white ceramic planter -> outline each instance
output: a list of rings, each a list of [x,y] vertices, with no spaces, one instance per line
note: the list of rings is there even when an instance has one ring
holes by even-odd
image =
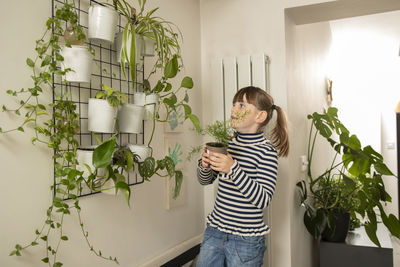
[[[118,113],[118,115],[119,131],[122,133],[141,133],[142,131],[142,126],[144,118],[145,112],[145,108],[142,106],[137,105],[133,104],[125,104],[119,109]]]
[[[106,133],[115,133],[115,124],[117,113],[117,109],[111,106],[106,100],[100,99],[90,98],[88,102],[88,130],[93,132]]]
[[[145,120],[151,120],[152,117],[154,117],[154,110],[158,109],[157,108],[158,102],[158,96],[155,94],[146,95],[146,94],[141,92],[139,93],[134,93],[133,96],[133,103],[137,105],[145,106],[146,110],[146,113]]]
[[[143,46],[144,41],[143,37],[138,35],[135,35],[136,43],[136,63],[140,63],[139,62],[144,53],[144,44]],[[120,32],[116,34],[115,42],[116,56],[116,61],[120,63],[121,61],[121,52],[123,45],[123,32]],[[131,38],[132,40],[131,34],[128,34],[128,39],[126,44],[128,57],[130,56],[131,46]]]
[[[92,57],[87,47],[85,46],[73,45],[70,47],[63,47],[61,51],[61,55],[65,58],[61,65],[61,69],[64,70],[68,68],[72,69],[72,71],[67,71],[65,79],[69,82],[90,82],[92,62]]]
[[[152,39],[147,37],[144,37],[143,40],[144,41],[143,44],[144,46],[143,51],[143,55],[146,56],[155,56],[155,50],[156,44],[155,40]]]
[[[133,153],[139,156],[140,157],[139,160],[141,162],[145,160],[145,159],[151,155],[151,150],[148,146],[144,145],[132,144],[128,144],[127,146],[130,150]]]
[[[114,9],[107,7],[98,5],[94,5],[89,7],[89,21],[88,38],[94,40],[103,40],[112,43],[114,42],[115,35],[117,31],[118,13]]]
[[[77,157],[78,163],[77,168],[79,171],[83,171],[83,176],[87,178],[90,174],[90,173],[87,167],[88,165],[92,172],[93,172],[95,168],[94,167],[92,163],[93,153],[93,152],[96,147],[97,146],[87,146],[85,147],[81,147],[77,149]],[[98,169],[97,177],[100,179],[104,178],[106,173],[106,169],[104,168],[100,168],[102,169]]]

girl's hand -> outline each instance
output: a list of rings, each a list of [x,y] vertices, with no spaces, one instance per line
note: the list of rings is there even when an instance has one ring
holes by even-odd
[[[211,152],[209,157],[210,161],[210,165],[211,169],[221,172],[226,173],[226,174],[230,172],[231,167],[235,162],[229,153],[227,155],[219,153],[215,153]]]
[[[208,168],[210,167],[210,163],[209,154],[208,155],[206,147],[203,147],[203,152],[201,160],[202,160],[201,165],[202,163],[202,167]]]

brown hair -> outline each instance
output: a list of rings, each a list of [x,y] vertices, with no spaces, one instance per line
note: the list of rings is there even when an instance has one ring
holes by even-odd
[[[271,119],[273,115],[273,111],[276,110],[277,116],[276,124],[271,134],[271,141],[278,151],[278,156],[287,157],[289,150],[289,145],[287,124],[286,117],[284,112],[279,106],[275,105],[272,97],[265,91],[257,87],[249,86],[241,89],[236,93],[233,99],[233,103],[239,102],[243,102],[244,95],[247,101],[247,102],[255,106],[258,110],[267,112],[267,117],[265,121],[260,125],[260,128],[264,127],[268,124]]]

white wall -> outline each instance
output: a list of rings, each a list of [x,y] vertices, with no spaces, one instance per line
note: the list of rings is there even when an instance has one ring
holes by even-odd
[[[318,242],[313,239],[304,226],[303,217],[305,209],[299,207],[299,196],[295,184],[297,180],[303,179],[308,181],[307,171],[301,171],[301,166],[300,155],[307,155],[307,139],[309,135],[310,127],[310,120],[307,119],[307,115],[316,112],[320,112],[327,107],[326,92],[327,61],[331,42],[331,30],[328,22],[324,22],[297,26],[292,23],[291,18],[287,16],[286,23],[287,79],[288,101],[288,116],[291,122],[290,132],[291,148],[289,159],[291,163],[290,176],[293,181],[290,185],[290,191],[293,192],[289,197],[291,206],[291,243],[292,259],[296,266],[318,266],[315,262],[318,258],[318,250],[316,246]],[[323,172],[329,166],[331,158],[333,160],[333,153],[327,153],[327,151],[331,151],[329,143],[317,137],[311,169],[314,176]]]
[[[132,194],[131,210],[128,208],[123,198],[100,194],[81,198],[82,216],[89,233],[89,237],[95,247],[102,250],[103,254],[116,256],[123,267],[139,266],[142,262],[149,266],[157,266],[201,241],[201,235],[204,230],[202,189],[195,178],[195,162],[190,162],[185,165],[184,176],[187,192],[185,205],[170,211],[165,209],[165,181],[161,178],[153,177],[151,181],[131,188]],[[44,257],[44,252],[36,247],[28,251],[24,257],[9,257],[8,254],[16,243],[25,244],[34,238],[34,230],[41,226],[45,218],[45,211],[51,200],[50,186],[53,178],[52,151],[39,145],[34,146],[29,143],[33,131],[27,130],[25,134],[19,133],[0,136],[0,163],[2,186],[0,192],[2,203],[0,210],[1,217],[0,226],[0,266],[40,266],[40,259]],[[34,55],[34,42],[42,34],[47,17],[51,15],[51,1],[47,0],[37,1],[22,0],[8,2],[7,7],[0,10],[0,20],[4,36],[0,52],[2,63],[0,67],[0,104],[13,104],[13,99],[6,95],[5,90],[31,87],[30,72],[25,63],[25,59]],[[160,6],[159,15],[179,25],[184,36],[183,55],[185,66],[184,74],[193,77],[195,87],[190,94],[193,111],[201,116],[200,49],[200,13],[198,0],[177,0],[161,1],[153,0],[148,2],[148,7]],[[59,255],[65,266],[113,266],[113,264],[99,259],[89,253],[76,219],[76,214],[72,214],[65,222],[65,231],[71,240],[62,244]],[[163,127],[159,126],[153,144],[157,151],[157,157],[163,156],[163,144],[164,140]],[[3,129],[11,128],[19,121],[4,113],[0,113],[0,124]],[[189,129],[193,127],[188,122],[185,126],[189,133],[181,135],[188,149],[198,138]],[[147,132],[150,127],[146,125]]]
[[[394,109],[400,99],[400,80],[399,76],[400,68],[399,46],[400,30],[397,26],[400,22],[400,11],[394,11],[385,13],[331,21],[332,35],[332,51],[330,63],[330,70],[333,81],[333,104],[339,108],[339,116],[349,130],[358,136],[363,146],[370,145],[384,156],[385,161],[390,169],[396,174],[397,170],[396,155],[396,125]],[[393,198],[386,208],[387,212],[394,213],[397,217],[398,209],[397,178],[392,177],[385,177],[386,189]],[[386,147],[390,143],[394,144],[393,150]]]

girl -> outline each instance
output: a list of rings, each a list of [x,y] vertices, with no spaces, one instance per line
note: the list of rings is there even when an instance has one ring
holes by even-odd
[[[229,144],[227,155],[216,153],[207,154],[205,148],[198,165],[197,176],[200,184],[205,185],[213,183],[219,177],[218,191],[213,211],[207,216],[207,226],[197,262],[197,267],[240,266],[261,266],[263,262],[263,256],[266,249],[265,242],[265,236],[271,229],[264,223],[262,210],[269,205],[275,189],[278,163],[278,156],[287,156],[289,148],[285,114],[282,109],[274,104],[272,97],[260,88],[249,86],[239,90],[234,97],[231,113],[231,125],[236,131],[236,135]],[[277,115],[276,125],[271,134],[271,142],[264,137],[262,128],[268,124],[275,111]]]

